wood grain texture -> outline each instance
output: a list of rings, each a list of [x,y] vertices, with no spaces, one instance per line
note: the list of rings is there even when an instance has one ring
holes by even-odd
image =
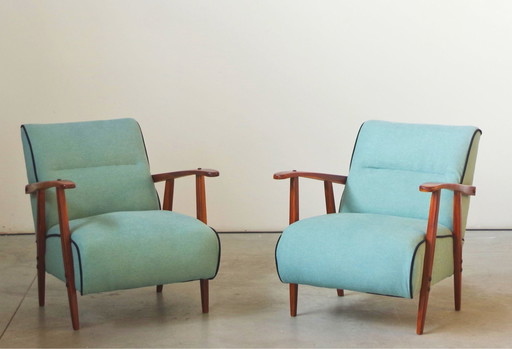
[[[442,189],[446,189],[448,190],[460,192],[463,194],[472,196],[476,194],[476,187],[468,185],[453,183],[425,183],[420,185],[419,189],[423,192],[431,192],[438,191]]]
[[[424,263],[418,310],[417,325],[417,334],[421,334],[423,333],[425,321],[432,276],[432,272],[434,257],[437,232],[439,208],[440,196],[440,191],[434,191],[432,194],[430,204],[429,215],[425,240],[425,250]]]
[[[219,176],[219,171],[212,169],[207,169],[199,168],[197,169],[187,170],[171,172],[156,174],[152,175],[153,180],[155,183],[158,182],[165,181],[165,180],[178,178],[193,175],[199,175],[209,177],[215,177]]]
[[[319,180],[328,181],[339,184],[346,184],[347,176],[331,174],[311,172],[299,171],[293,170],[291,171],[286,171],[278,172],[273,175],[273,178],[278,180],[292,178],[297,177],[301,177]]]
[[[34,193],[40,190],[45,190],[51,188],[59,188],[66,189],[75,188],[76,186],[77,185],[73,182],[68,180],[57,180],[53,181],[47,181],[32,183],[25,186],[25,193],[28,194]]]

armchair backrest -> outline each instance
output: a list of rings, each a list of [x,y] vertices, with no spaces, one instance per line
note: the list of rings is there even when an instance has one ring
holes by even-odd
[[[372,213],[424,219],[428,218],[430,195],[419,191],[419,186],[426,182],[439,182],[472,184],[478,145],[481,131],[473,126],[447,126],[397,123],[380,121],[367,121],[361,126],[353,152],[349,174],[340,205],[340,212]],[[439,222],[452,230],[453,200],[453,193],[442,191]],[[469,201],[469,197],[463,197],[462,208],[462,231],[465,230]]]
[[[112,120],[50,124],[27,124],[21,126],[21,134],[29,183],[61,179],[70,180],[76,183],[76,188],[66,191],[69,218],[73,219],[116,211],[153,210],[159,208],[159,201],[151,176],[143,138],[138,123],[132,119],[117,119]],[[58,223],[56,199],[54,193],[46,193],[46,220],[48,229]],[[36,202],[33,195],[32,206],[35,221]]]

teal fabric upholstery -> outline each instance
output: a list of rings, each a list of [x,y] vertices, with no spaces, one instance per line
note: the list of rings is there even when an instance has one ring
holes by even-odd
[[[182,214],[168,211],[127,211],[108,213],[74,220],[69,223],[72,234],[76,289],[85,294],[194,280],[215,278],[218,266],[220,242],[212,229],[196,219]],[[49,271],[60,279],[65,281],[58,224],[48,231],[46,264]]]
[[[367,121],[361,128],[354,150],[348,180],[343,194],[340,212],[365,213],[374,213],[424,219],[428,218],[429,196],[418,191],[419,184],[430,182],[462,183],[466,172],[468,155],[475,135],[479,133],[477,128],[469,126],[452,126],[405,124],[380,121]],[[444,194],[438,222],[452,230],[452,197]]]
[[[68,179],[77,183],[77,187],[66,192],[69,215],[70,220],[110,212],[120,211],[153,210],[159,209],[158,197],[151,177],[143,139],[138,123],[133,118],[101,121],[53,124],[31,124],[22,126],[21,133],[25,155],[25,159],[29,183],[60,179]],[[48,193],[47,198],[47,226],[51,227],[58,223],[55,195]]]
[[[419,219],[373,214],[364,214],[346,213],[325,215],[301,220],[293,224],[282,234],[276,253],[280,278],[284,282],[310,285],[331,288],[340,288],[365,292],[411,298],[419,290],[422,272],[424,253],[424,238],[426,230],[426,221]],[[436,253],[437,264],[433,274],[433,282],[439,281],[453,274],[453,264],[451,230],[443,226],[439,226]]]
[[[284,283],[302,284],[411,298],[418,293],[421,285],[430,194],[419,192],[419,186],[426,182],[440,182],[472,184],[480,131],[476,127],[408,124],[379,121],[368,121],[362,125],[354,148],[349,175],[342,197],[339,213],[303,219],[289,226],[283,233],[276,248],[276,260],[279,276]],[[432,284],[453,274],[452,204],[453,193],[442,191]],[[468,198],[463,199],[463,231],[469,206]]]
[[[220,246],[217,234],[209,227],[197,219],[169,211],[159,211],[160,204],[150,172],[144,141],[138,123],[132,119],[109,120],[72,123],[22,125],[21,132],[29,183],[62,179],[70,180],[76,183],[76,188],[66,191],[67,206],[69,215],[75,274],[75,287],[83,294],[211,278],[215,277],[219,264]],[[47,243],[46,250],[46,271],[65,281],[63,266],[55,191],[48,190],[46,200]],[[32,202],[35,222],[36,202],[33,194]]]

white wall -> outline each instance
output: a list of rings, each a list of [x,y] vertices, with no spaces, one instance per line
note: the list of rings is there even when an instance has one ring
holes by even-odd
[[[26,181],[19,131],[21,123],[42,123],[129,117],[137,117],[145,134],[153,173],[198,167],[219,168],[222,177],[207,180],[210,225],[222,231],[280,230],[286,226],[288,183],[271,179],[278,170],[295,169],[347,174],[352,147],[361,121],[372,119],[425,123],[472,124],[484,129],[475,179],[479,194],[472,202],[469,228],[512,228],[512,215],[509,210],[512,138],[512,1],[409,1],[255,1],[226,0],[210,1],[0,0],[0,115],[1,121],[0,158],[1,169],[0,232],[32,231],[28,201],[22,190]],[[322,183],[303,182],[303,216],[323,212]],[[193,181],[185,178],[179,183],[177,210],[193,214]]]

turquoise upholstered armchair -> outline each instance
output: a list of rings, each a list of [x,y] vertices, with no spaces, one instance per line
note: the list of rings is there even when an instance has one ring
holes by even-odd
[[[361,126],[353,152],[349,176],[293,171],[275,173],[274,179],[290,179],[290,225],[282,234],[276,248],[276,263],[281,281],[290,285],[290,314],[296,317],[297,307],[298,283],[336,289],[339,296],[344,296],[344,289],[376,294],[412,298],[419,294],[417,334],[423,333],[430,285],[454,274],[455,308],[460,310],[462,258],[462,246],[469,204],[468,196],[476,194],[472,183],[480,132],[476,127],[406,124],[377,121],[368,121]],[[312,178],[324,181],[326,205],[328,214],[299,220],[298,177]],[[335,213],[332,183],[345,184],[339,212]]]
[[[206,225],[207,217],[206,213],[204,179],[220,175],[216,170],[199,169],[151,175],[143,138],[138,123],[132,119],[53,124],[31,124],[20,126],[29,183],[25,192],[30,193],[37,238],[37,259],[39,304],[44,307],[45,293],[45,271],[66,282],[73,328],[79,329],[79,320],[76,291],[86,294],[156,285],[157,292],[161,292],[164,284],[200,280],[200,287],[203,313],[208,313],[208,281],[216,276],[219,267],[220,243],[216,232]],[[172,211],[174,179],[189,175],[196,176],[197,219]],[[166,182],[162,211],[154,183],[162,181]]]

